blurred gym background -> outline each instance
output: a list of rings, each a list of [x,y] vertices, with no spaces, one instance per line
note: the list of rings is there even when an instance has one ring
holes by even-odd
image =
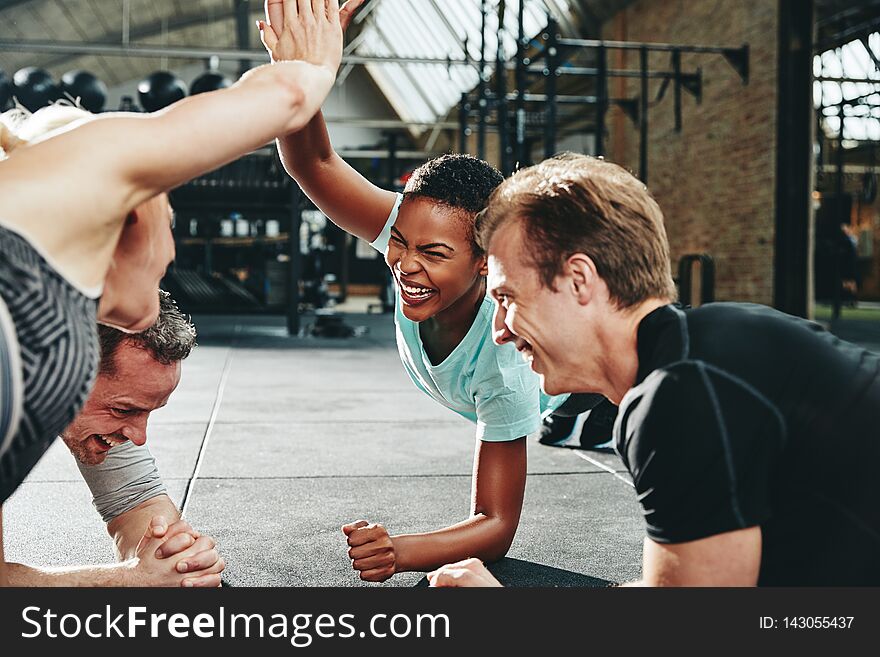
[[[383,187],[401,189],[413,169],[430,157],[453,150],[486,158],[507,173],[564,149],[605,156],[629,168],[647,183],[665,212],[682,299],[694,305],[715,299],[759,302],[822,321],[851,339],[880,344],[880,224],[877,195],[880,109],[880,2],[873,0],[368,0],[348,31],[344,63],[335,89],[324,108],[335,148],[353,166]],[[366,245],[335,229],[286,176],[271,145],[175,190],[177,258],[163,284],[189,312],[275,315],[294,334],[352,335],[342,317],[345,312],[388,312],[393,298],[381,259]],[[227,86],[250,67],[266,62],[255,25],[264,10],[259,0],[0,0],[0,108],[9,109],[16,102],[31,110],[65,97],[92,111],[155,111],[188,96]]]

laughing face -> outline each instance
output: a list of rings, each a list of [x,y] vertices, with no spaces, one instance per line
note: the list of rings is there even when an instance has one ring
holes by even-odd
[[[456,302],[472,297],[468,293],[481,286],[485,272],[485,258],[474,254],[473,245],[462,212],[421,197],[407,198],[401,205],[397,221],[392,228],[386,259],[399,287],[403,314],[412,321],[421,322],[455,306]]]
[[[546,393],[554,395],[570,392],[586,392],[594,390],[584,386],[585,360],[586,347],[582,343],[583,329],[579,302],[564,280],[559,280],[556,291],[544,286],[535,267],[525,257],[526,249],[518,222],[510,221],[494,233],[489,247],[487,289],[495,302],[495,312],[493,320],[493,339],[499,345],[512,342],[528,364],[541,378],[542,386]]]
[[[146,429],[149,416],[152,411],[165,405],[169,397],[179,383],[181,371],[181,362],[166,365],[155,360],[150,352],[123,341],[119,346],[114,357],[115,371],[111,374],[99,373],[94,387],[81,412],[62,434],[62,439],[77,459],[84,464],[93,465],[102,463],[111,448],[129,441],[137,445],[143,445],[146,441]]]

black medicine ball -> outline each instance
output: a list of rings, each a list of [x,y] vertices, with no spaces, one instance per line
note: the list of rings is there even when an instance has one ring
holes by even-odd
[[[61,85],[62,91],[73,99],[79,99],[79,103],[82,107],[90,112],[97,113],[103,110],[107,97],[107,87],[103,82],[90,72],[79,70],[73,70],[64,74],[61,79]]]
[[[195,95],[226,88],[232,85],[232,81],[228,78],[220,73],[215,71],[206,71],[193,80],[190,86],[190,94]]]
[[[182,80],[172,73],[165,71],[156,71],[138,84],[138,92],[141,106],[148,112],[154,112],[164,108],[184,98],[187,94],[187,89]]]
[[[30,111],[34,112],[58,99],[58,88],[51,76],[46,70],[35,67],[26,67],[17,71],[13,77],[14,95],[22,105]]]

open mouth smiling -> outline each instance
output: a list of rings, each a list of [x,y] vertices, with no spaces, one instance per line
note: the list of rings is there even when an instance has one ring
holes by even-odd
[[[118,438],[113,436],[105,436],[96,434],[92,436],[95,440],[99,448],[100,448],[104,451],[111,449],[111,448],[126,443],[127,439]]]
[[[532,365],[534,361],[534,355],[532,347],[529,343],[524,340],[519,339],[516,343],[516,349],[521,355],[524,361],[529,364]]]
[[[410,306],[415,306],[423,304],[437,294],[437,290],[435,289],[405,281],[399,277],[398,284],[403,301]]]

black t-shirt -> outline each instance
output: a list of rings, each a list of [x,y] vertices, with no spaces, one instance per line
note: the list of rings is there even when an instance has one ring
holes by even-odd
[[[880,356],[838,339],[816,324],[755,304],[717,303],[686,310],[670,305],[657,309],[642,320],[637,335],[639,364],[636,386],[623,398],[615,431],[616,447],[634,479],[651,539],[661,543],[685,542],[760,524],[763,537],[759,585],[880,585]]]

